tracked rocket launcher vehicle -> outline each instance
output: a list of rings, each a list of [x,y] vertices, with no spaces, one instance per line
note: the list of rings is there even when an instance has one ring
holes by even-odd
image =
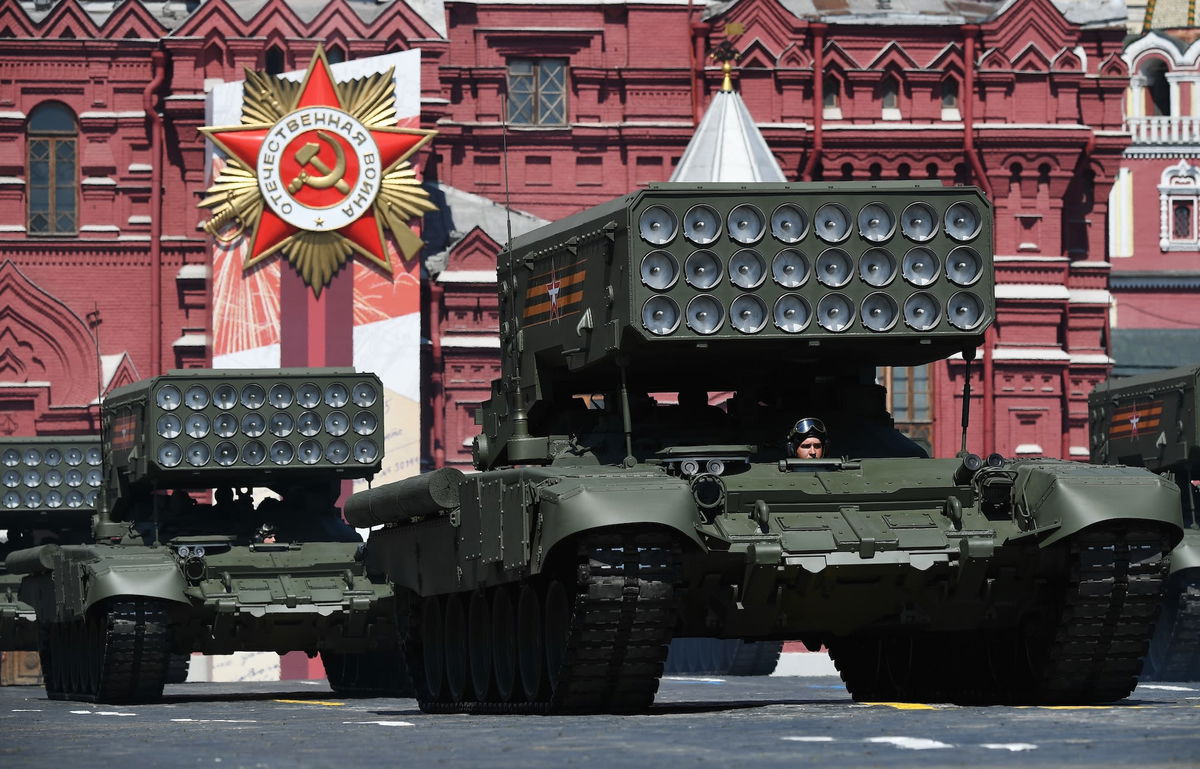
[[[875,367],[920,365],[962,353],[969,361],[995,316],[991,205],[978,190],[930,183],[658,184],[515,238],[498,263],[502,374],[478,412],[474,476],[446,471],[357,494],[345,506],[349,522],[386,524],[368,539],[367,567],[393,581],[407,619],[406,655],[421,708],[430,711],[638,711],[652,704],[670,638],[801,639],[811,648],[827,645],[853,697],[862,700],[1094,703],[1121,699],[1134,687],[1164,585],[1168,552],[1181,538],[1176,487],[1144,470],[970,455],[933,460],[892,426]],[[798,417],[820,417],[828,425],[832,451],[821,460],[789,457],[784,438]],[[722,408],[659,405],[654,393],[729,393]]]
[[[344,369],[285,369],[277,370],[179,370],[112,391],[102,404],[102,465],[89,468],[103,482],[90,544],[46,544],[9,553],[5,562],[10,573],[24,575],[20,597],[35,608],[41,636],[39,652],[50,698],[120,703],[153,701],[161,696],[173,654],[261,651],[321,653],[332,688],[340,692],[402,692],[408,684],[402,668],[394,665],[397,633],[391,587],[368,580],[360,559],[361,537],[343,522],[336,503],[345,480],[370,477],[381,467],[383,436],[382,388],[377,377]],[[255,499],[251,489],[270,490]]]
[[[1170,576],[1165,603],[1147,656],[1144,676],[1156,680],[1181,681],[1200,680],[1200,487],[1200,363],[1160,372],[1102,382],[1089,397],[1092,462],[1141,466],[1172,479],[1180,488],[1179,502],[1185,528],[1184,540],[1172,551]]]

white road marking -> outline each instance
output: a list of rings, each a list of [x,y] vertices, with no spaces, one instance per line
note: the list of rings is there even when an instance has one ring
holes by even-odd
[[[1189,692],[1194,692],[1199,690],[1192,688],[1179,686],[1167,685],[1143,684],[1139,684],[1138,688],[1155,690]]]
[[[414,726],[413,722],[399,721],[377,720],[379,721],[343,721],[342,724],[363,725],[398,726]]]
[[[952,745],[931,739],[900,736],[884,736],[880,737],[868,738],[864,742],[889,744],[902,749],[917,750],[939,749],[952,748]]]
[[[786,741],[807,742],[833,742],[835,738],[828,736],[787,736],[780,738]]]
[[[129,712],[107,711],[74,710],[73,710],[69,712],[73,714],[88,715],[111,716],[120,716],[122,717],[135,716],[138,714]]]
[[[233,719],[204,719],[182,718],[172,718],[171,722],[209,723],[257,723],[257,720]]]
[[[318,686],[325,685],[327,681],[302,680],[298,680],[293,682],[302,685]]]
[[[710,678],[687,676],[663,676],[661,680],[679,681],[683,682],[704,683],[726,683],[725,679],[715,678]]]
[[[12,709],[11,712],[44,712],[40,709]]]
[[[983,748],[995,750],[1007,750],[1011,752],[1017,752],[1037,749],[1038,745],[1026,743],[986,743],[979,746]]]

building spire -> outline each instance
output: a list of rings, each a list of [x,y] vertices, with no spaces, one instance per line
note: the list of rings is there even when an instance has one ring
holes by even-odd
[[[785,176],[740,96],[733,88],[733,64],[741,55],[727,39],[710,52],[710,59],[721,62],[723,79],[720,91],[714,95],[684,153],[670,178],[671,182],[785,182]]]

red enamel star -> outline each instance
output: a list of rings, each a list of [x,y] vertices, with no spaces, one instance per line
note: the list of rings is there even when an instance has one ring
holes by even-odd
[[[222,150],[254,172],[262,199],[258,221],[243,223],[252,233],[245,265],[246,269],[282,249],[298,262],[289,245],[299,245],[307,232],[339,233],[353,249],[391,273],[391,266],[384,237],[384,219],[377,205],[378,194],[390,172],[433,138],[436,132],[366,123],[345,104],[338,84],[334,81],[323,49],[319,46],[294,101],[275,123],[246,123],[236,127],[200,129]],[[247,82],[247,102],[256,97]]]

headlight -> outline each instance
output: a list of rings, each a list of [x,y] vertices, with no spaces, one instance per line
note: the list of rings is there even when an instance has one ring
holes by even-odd
[[[848,237],[850,228],[850,217],[845,208],[835,203],[828,203],[819,208],[814,218],[814,233],[823,240],[830,243],[839,243]]]
[[[734,299],[730,307],[730,323],[740,332],[749,334],[759,332],[765,325],[767,318],[766,308],[761,299],[754,295],[744,294]]]
[[[170,468],[179,465],[182,460],[182,451],[178,445],[172,442],[162,444],[159,448],[157,457],[160,465]],[[80,485],[82,481],[82,475],[77,471],[69,471],[67,478],[67,482],[69,486],[76,487]],[[72,484],[72,479],[71,472],[78,474],[78,480]]]
[[[821,253],[817,259],[815,273],[818,281],[827,286],[835,288],[843,286],[848,283],[853,273],[852,260],[846,252],[837,248],[830,248]]]
[[[236,406],[238,399],[237,389],[228,383],[219,384],[214,390],[213,395],[213,402],[216,407],[222,410],[228,410]]]
[[[705,294],[697,296],[690,301],[686,310],[687,325],[695,332],[706,335],[716,332],[722,324],[724,319],[724,311],[720,302],[710,295]]]
[[[784,243],[797,243],[806,235],[808,227],[808,219],[803,210],[791,204],[783,204],[778,207],[772,215],[771,221],[772,233],[775,238]]]
[[[732,283],[744,289],[752,289],[758,287],[765,279],[766,270],[764,260],[756,251],[749,249],[742,249],[733,255],[729,263],[729,276]]]
[[[741,204],[732,209],[728,217],[727,222],[730,237],[737,242],[746,245],[754,244],[764,235],[765,225],[763,214],[755,206],[748,204]]]
[[[893,212],[885,205],[881,203],[869,203],[859,211],[858,224],[860,235],[867,240],[876,243],[883,242],[891,238],[895,229],[895,218]]]
[[[794,294],[785,294],[776,301],[773,312],[775,325],[782,330],[789,333],[796,333],[805,329],[810,322],[811,312],[808,303],[801,297]]]
[[[970,286],[979,280],[983,270],[983,263],[981,258],[975,250],[967,246],[961,246],[952,250],[947,258],[946,267],[947,278],[954,283],[961,286]]]
[[[268,398],[271,406],[277,409],[284,409],[292,405],[294,398],[294,394],[292,390],[288,385],[282,383],[278,383],[272,386],[268,394]]]
[[[817,318],[819,325],[831,332],[842,332],[853,322],[855,313],[853,305],[847,297],[841,294],[834,293],[825,295],[818,303],[817,312]]]
[[[984,309],[981,301],[974,293],[963,291],[953,295],[947,304],[947,320],[953,326],[961,330],[971,330],[977,327],[983,319]]]
[[[340,408],[346,405],[349,400],[349,392],[345,385],[340,383],[332,383],[325,388],[324,395],[324,402],[329,406],[335,408]]]
[[[664,245],[673,240],[677,232],[678,225],[675,213],[662,206],[650,206],[642,212],[639,218],[639,233],[644,240],[654,245]]]
[[[362,408],[366,408],[371,406],[376,402],[378,395],[376,388],[372,383],[364,381],[360,381],[353,386],[352,397],[354,404]]]
[[[720,218],[711,207],[702,204],[691,207],[685,216],[683,226],[683,231],[686,238],[697,245],[707,245],[713,243],[720,234]]]
[[[925,242],[932,238],[936,232],[936,225],[937,217],[931,208],[923,203],[911,203],[903,212],[901,218],[901,230],[904,236],[914,241]]]
[[[177,387],[170,385],[164,385],[157,390],[156,397],[156,402],[159,407],[164,410],[171,411],[179,408],[182,402],[182,395]]]
[[[939,272],[939,259],[931,250],[921,247],[916,247],[908,251],[903,260],[902,267],[902,274],[906,281],[915,286],[923,287],[931,284],[937,279]]]
[[[640,274],[643,284],[655,290],[666,290],[675,284],[678,278],[679,271],[678,264],[673,255],[666,251],[656,250],[646,255],[642,260],[640,268]]]
[[[776,283],[785,288],[798,288],[808,280],[808,260],[799,250],[788,248],[780,251],[773,260],[772,271],[773,277]]]
[[[883,287],[891,283],[895,276],[896,270],[896,261],[889,251],[881,248],[873,248],[866,251],[861,258],[859,273],[862,280],[869,285],[876,287]]]
[[[243,387],[241,393],[241,402],[244,407],[252,409],[257,409],[265,405],[266,399],[266,392],[261,386],[255,383],[251,383]]]
[[[915,330],[922,331],[931,330],[936,326],[940,318],[940,306],[936,298],[926,292],[916,292],[906,300],[904,308],[904,317],[906,324]]]
[[[881,332],[889,330],[895,325],[898,319],[898,309],[895,301],[887,294],[880,292],[875,292],[864,299],[861,314],[863,325],[874,331]]]
[[[685,262],[684,274],[686,282],[697,289],[707,290],[715,286],[719,282],[721,271],[721,265],[719,260],[713,252],[706,250],[699,250],[692,253]]]
[[[157,420],[156,428],[159,435],[164,438],[171,439],[178,437],[181,433],[183,428],[181,420],[175,414],[165,414]]]
[[[979,234],[982,222],[977,211],[973,205],[964,201],[953,203],[948,209],[945,216],[945,228],[948,235],[958,241],[969,241]]]
[[[679,308],[673,300],[665,296],[654,296],[645,302],[642,309],[642,323],[652,333],[658,335],[667,335],[673,333],[678,327],[680,320]]]
[[[200,410],[208,406],[210,399],[208,389],[200,385],[190,386],[184,395],[184,403],[189,409],[196,410]]]

